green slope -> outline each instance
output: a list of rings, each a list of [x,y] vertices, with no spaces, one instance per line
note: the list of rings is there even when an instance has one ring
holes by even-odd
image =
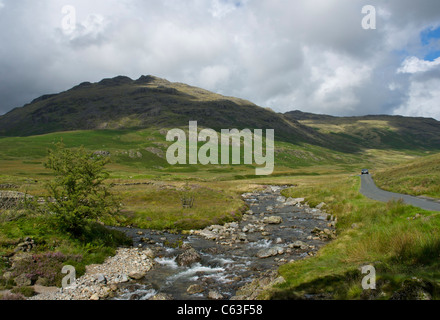
[[[302,124],[314,128],[318,132],[327,136],[329,140],[334,142],[334,144],[341,145],[355,146],[364,149],[372,149],[415,150],[419,151],[428,150],[440,150],[440,122],[434,119],[383,115],[376,115],[357,117],[337,117],[307,113],[299,111],[294,111],[284,114],[289,119],[296,120]]]
[[[386,190],[394,192],[408,194],[418,196],[426,196],[436,198],[440,198],[440,154],[436,154],[408,162],[379,171],[375,175],[375,180],[378,186]]]
[[[27,136],[62,131],[108,129],[113,130],[122,129],[171,128],[188,125],[190,120],[197,120],[200,126],[215,129],[276,129],[277,140],[293,142],[308,142],[316,144],[324,144],[325,140],[319,133],[293,120],[287,120],[281,115],[242,99],[227,97],[181,83],[172,83],[166,80],[151,76],[143,76],[135,81],[127,77],[120,76],[112,79],[105,79],[97,83],[83,83],[67,91],[57,94],[44,96],[21,108],[17,108],[0,118],[0,136]]]

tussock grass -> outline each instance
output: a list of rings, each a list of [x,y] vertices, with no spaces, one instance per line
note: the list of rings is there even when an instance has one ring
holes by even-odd
[[[415,160],[378,171],[375,175],[375,181],[377,185],[386,190],[399,193],[409,194],[417,196],[421,195],[436,198],[440,198],[440,153]]]
[[[289,298],[303,298],[305,294],[312,294],[317,298],[350,299],[375,298],[386,299],[392,297],[393,293],[400,288],[405,281],[415,276],[438,286],[440,278],[439,264],[440,250],[440,216],[435,213],[408,206],[396,200],[385,204],[368,199],[358,193],[360,178],[346,175],[338,176],[305,177],[298,180],[298,186],[284,192],[285,196],[305,197],[309,204],[313,206],[324,201],[327,212],[337,217],[337,226],[338,238],[322,249],[317,256],[284,265],[279,269],[286,282],[266,294],[266,298],[280,299]],[[360,269],[364,265],[376,266],[379,288],[372,293],[362,289],[361,285],[363,276]],[[432,294],[437,298],[435,289]]]
[[[224,188],[219,187],[227,185],[215,183],[188,183],[188,191],[184,191],[185,183],[179,182],[171,182],[166,184],[160,183],[150,185],[146,185],[141,188],[137,185],[131,186],[120,186],[115,188],[115,191],[122,201],[123,205],[123,211],[119,218],[116,222],[125,225],[133,225],[141,228],[185,230],[203,228],[209,225],[216,224],[220,224],[240,219],[242,212],[245,208],[239,193],[232,189]],[[191,208],[183,208],[181,200],[181,195],[186,192],[189,193],[194,197],[194,206]]]

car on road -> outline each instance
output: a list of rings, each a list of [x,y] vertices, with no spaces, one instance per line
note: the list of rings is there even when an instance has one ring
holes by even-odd
[[[367,169],[363,169],[361,173],[362,175],[367,174],[369,174],[369,170]]]

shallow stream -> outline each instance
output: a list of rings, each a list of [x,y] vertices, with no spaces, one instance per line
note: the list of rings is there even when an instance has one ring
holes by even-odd
[[[231,225],[237,230],[232,239],[219,233],[216,240],[210,240],[197,233],[186,235],[131,228],[115,228],[123,231],[132,238],[135,246],[151,248],[155,255],[155,266],[142,280],[127,285],[123,294],[116,299],[148,299],[159,293],[168,295],[177,300],[199,300],[208,299],[209,292],[216,292],[219,299],[229,299],[236,294],[237,289],[257,278],[267,271],[276,270],[280,265],[290,261],[302,259],[314,254],[328,241],[316,235],[319,231],[333,229],[327,215],[321,211],[287,201],[280,193],[285,187],[269,186],[263,191],[243,195],[243,199],[249,206],[251,213],[244,216],[243,220]],[[175,259],[189,246],[194,248],[201,257],[201,261],[185,266],[180,266]],[[273,216],[282,218],[282,222],[270,224],[262,220]],[[188,288],[193,285],[198,285],[196,289],[188,292]],[[298,246],[298,241],[302,241],[306,245]]]

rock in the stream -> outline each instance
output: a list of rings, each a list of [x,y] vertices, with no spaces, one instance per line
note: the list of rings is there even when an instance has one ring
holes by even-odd
[[[281,247],[271,247],[273,248],[269,248],[261,249],[261,250],[257,252],[257,257],[262,259],[267,258],[278,255],[278,254],[282,254],[284,253],[284,249]]]
[[[286,197],[282,196],[278,196],[276,199],[277,202],[285,203],[286,201]]]
[[[173,296],[170,295],[165,293],[158,293],[149,299],[149,300],[156,301],[167,301],[174,300]]]
[[[263,222],[266,224],[280,224],[284,221],[283,220],[281,217],[277,216],[268,216],[263,219]]]
[[[294,206],[298,204],[300,204],[305,201],[305,198],[292,198],[290,197],[286,200],[285,205],[288,206]]]
[[[187,290],[187,293],[190,295],[192,295],[204,292],[205,290],[201,285],[197,284],[192,284],[194,285],[189,286]]]
[[[303,250],[308,249],[308,245],[305,243],[301,241],[296,241],[290,245],[288,246],[292,248],[297,248],[297,249],[299,248]]]
[[[147,272],[145,271],[141,272],[143,271],[134,271],[132,272],[127,276],[131,279],[138,280],[139,280],[143,279],[147,274]]]
[[[201,261],[201,257],[200,254],[193,248],[191,247],[187,249],[182,253],[177,256],[176,261],[180,266],[188,266]]]
[[[199,235],[207,239],[208,240],[216,240],[218,238],[218,234],[217,234],[212,231],[205,229],[200,231]]]

